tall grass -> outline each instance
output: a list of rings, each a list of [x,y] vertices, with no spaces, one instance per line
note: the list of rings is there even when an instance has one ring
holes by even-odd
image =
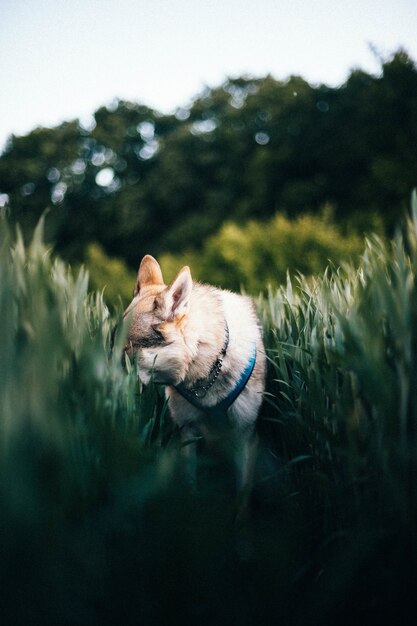
[[[307,281],[301,278],[298,289],[293,290],[290,280],[286,288],[259,300],[259,307],[268,341],[270,358],[274,371],[272,398],[266,398],[275,408],[286,428],[294,426],[307,444],[315,464],[326,470],[333,481],[373,482],[379,507],[387,505],[391,514],[406,524],[415,519],[417,499],[416,473],[417,399],[417,292],[415,278],[417,266],[417,203],[414,198],[413,218],[408,223],[405,237],[398,235],[394,241],[388,244],[375,237],[368,240],[360,269],[356,271],[348,266]],[[357,501],[359,517],[370,496],[369,492]]]
[[[412,611],[415,616],[413,581],[416,573],[417,475],[417,198],[414,192],[412,214],[403,233],[387,244],[375,236],[368,240],[359,270],[346,266],[310,280],[301,277],[296,291],[289,280],[286,288],[258,300],[269,348],[272,378],[266,400],[275,413],[269,417],[277,426],[273,434],[288,465],[298,463],[296,482],[300,490],[293,496],[310,505],[306,526],[318,516],[314,539],[321,538],[304,571],[320,574],[320,584],[313,585],[318,593],[313,602],[315,620],[335,613],[352,621],[366,617],[382,621],[394,619],[394,613]]]
[[[210,624],[216,623],[275,624],[389,623],[401,613],[411,621],[415,615],[414,583],[417,561],[416,530],[417,496],[417,293],[415,279],[417,264],[417,201],[414,196],[413,213],[403,233],[390,243],[370,238],[359,269],[348,266],[287,286],[258,298],[258,308],[264,327],[270,365],[268,387],[259,427],[262,442],[248,521],[242,530],[234,526],[231,493],[224,471],[207,456],[201,466],[198,494],[190,494],[182,484],[176,445],[160,389],[139,387],[134,369],[120,366],[121,334],[110,358],[110,336],[113,323],[101,294],[89,294],[85,271],[75,275],[43,247],[41,223],[29,249],[1,223],[0,278],[0,455],[2,616],[7,624]]]
[[[0,272],[0,387],[1,409],[0,490],[2,505],[2,587],[8,591],[3,597],[11,623],[30,623],[40,616],[48,623],[66,623],[72,613],[72,602],[79,603],[86,591],[77,588],[102,575],[105,537],[119,522],[129,493],[129,506],[137,506],[159,488],[156,447],[150,457],[149,442],[162,412],[158,413],[161,403],[154,389],[140,390],[134,371],[128,374],[120,367],[120,359],[110,359],[111,320],[101,294],[87,294],[88,277],[82,269],[75,278],[70,269],[57,259],[53,261],[42,243],[42,222],[38,227],[31,246],[25,251],[20,234],[13,243],[3,221]],[[121,334],[114,351],[120,353]],[[152,480],[144,479],[152,470]]]

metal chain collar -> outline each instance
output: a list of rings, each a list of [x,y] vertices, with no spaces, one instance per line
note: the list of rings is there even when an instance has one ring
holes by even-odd
[[[183,389],[189,394],[199,399],[204,398],[215,382],[220,374],[228,346],[229,342],[229,328],[226,320],[225,327],[225,341],[222,350],[210,370],[208,377],[197,382],[190,388],[183,386]]]

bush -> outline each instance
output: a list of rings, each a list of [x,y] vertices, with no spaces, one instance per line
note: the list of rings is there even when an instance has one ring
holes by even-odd
[[[122,259],[108,257],[101,246],[96,243],[92,243],[87,246],[85,257],[85,264],[89,274],[91,289],[98,291],[103,291],[106,302],[114,307],[121,306],[125,308],[132,298],[133,289],[136,281],[136,275]]]
[[[352,259],[358,259],[364,244],[358,235],[345,236],[329,218],[305,215],[293,221],[282,215],[278,215],[266,223],[251,221],[241,226],[234,223],[226,223],[217,234],[207,240],[200,252],[192,251],[181,256],[166,255],[161,258],[161,264],[166,274],[171,277],[181,265],[189,264],[194,278],[235,290],[243,289],[255,294],[271,285],[275,287],[285,282],[288,270],[293,276],[297,271],[307,276],[323,271],[330,261],[336,264]]]

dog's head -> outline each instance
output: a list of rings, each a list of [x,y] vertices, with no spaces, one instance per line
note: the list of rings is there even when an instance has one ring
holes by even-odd
[[[137,358],[139,376],[143,383],[148,383],[153,375],[154,382],[166,384],[177,384],[182,381],[193,357],[193,350],[185,335],[192,287],[192,280],[189,268],[184,266],[169,286],[165,285],[159,264],[152,256],[146,255],[140,265],[132,301],[124,313],[124,320],[129,326],[125,350],[131,358]]]

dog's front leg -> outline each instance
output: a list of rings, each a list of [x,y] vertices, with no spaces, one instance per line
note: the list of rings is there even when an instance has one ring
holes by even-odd
[[[172,387],[166,387],[166,393],[170,413],[173,420],[178,427],[180,434],[181,456],[183,471],[187,484],[194,490],[196,486],[197,472],[197,442],[201,434],[198,425],[203,414],[200,410],[193,406],[185,399]]]
[[[199,434],[195,423],[185,423],[180,429],[181,454],[185,479],[192,490],[196,490],[197,480],[197,442],[199,438]]]
[[[258,443],[258,436],[253,426],[248,426],[245,430],[234,433],[234,456],[236,483],[236,487],[238,499],[238,509],[237,516],[239,517],[245,514],[249,499],[253,483]]]

